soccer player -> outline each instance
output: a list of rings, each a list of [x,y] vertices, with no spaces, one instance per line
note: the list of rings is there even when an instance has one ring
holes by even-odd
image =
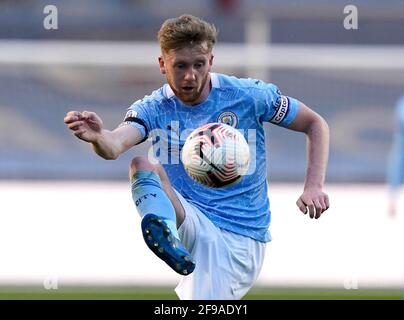
[[[329,200],[323,189],[328,158],[329,140],[328,126],[323,118],[296,99],[283,95],[275,85],[254,79],[243,79],[211,72],[213,61],[212,49],[218,37],[215,26],[190,14],[164,21],[158,34],[161,52],[158,59],[160,71],[166,78],[167,84],[130,106],[122,124],[112,131],[104,129],[100,118],[96,113],[85,111],[69,111],[64,120],[76,137],[92,144],[95,152],[105,159],[115,159],[121,154],[150,137],[160,146],[168,145],[154,150],[160,163],[146,157],[137,157],[132,160],[129,173],[133,200],[142,219],[141,226],[145,242],[151,250],[174,270],[184,276],[176,288],[176,292],[180,299],[241,299],[253,285],[262,267],[266,244],[271,238],[268,228],[270,223],[270,207],[268,194],[263,123],[268,122],[296,131],[304,132],[308,139],[308,164],[303,194],[297,199],[297,205],[302,212],[317,220],[329,206]],[[238,129],[255,130],[255,168],[237,184],[224,188],[212,189],[198,184],[188,176],[179,160],[179,153],[188,134],[194,129],[209,122],[224,122]]]
[[[396,105],[395,112],[395,121],[393,141],[392,148],[390,154],[388,166],[388,174],[389,196],[389,204],[388,211],[390,217],[395,217],[397,210],[397,204],[400,188],[404,183],[404,96],[398,100]]]

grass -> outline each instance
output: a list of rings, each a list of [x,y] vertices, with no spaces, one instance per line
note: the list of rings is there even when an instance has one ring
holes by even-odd
[[[0,300],[178,300],[172,288],[162,287],[66,287],[48,290],[38,287],[29,287],[16,286],[12,287],[0,287]],[[391,288],[373,288],[352,290],[348,290],[332,288],[270,288],[261,287],[252,289],[245,297],[245,300],[404,300],[404,291],[399,289]]]

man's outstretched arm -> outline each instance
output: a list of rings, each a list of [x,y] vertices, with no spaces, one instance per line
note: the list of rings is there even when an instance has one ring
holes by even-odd
[[[84,141],[91,143],[95,152],[104,159],[111,160],[116,159],[123,153],[140,142],[142,138],[139,130],[129,125],[121,126],[112,131],[103,129],[103,123],[100,117],[96,113],[85,111],[81,112],[77,111],[71,111],[66,114],[64,121],[65,123],[75,136]]]
[[[300,103],[300,107],[297,115],[295,119],[288,127],[289,129],[305,133],[307,137],[307,142],[308,162],[303,194],[299,198],[296,203],[300,210],[306,214],[308,211],[311,218],[319,218],[323,212],[329,208],[329,200],[328,195],[323,192],[325,178],[329,152],[329,129],[325,120],[319,115],[302,103]]]

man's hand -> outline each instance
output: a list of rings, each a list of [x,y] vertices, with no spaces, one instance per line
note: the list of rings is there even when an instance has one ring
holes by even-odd
[[[81,112],[77,111],[69,111],[63,120],[70,130],[72,130],[75,136],[84,141],[91,143],[95,152],[104,159],[111,160],[117,159],[121,154],[142,141],[142,138],[140,130],[130,125],[119,126],[114,131],[103,129],[103,123],[100,117],[96,113],[85,111]]]
[[[98,138],[101,134],[103,128],[103,124],[101,119],[96,113],[92,112],[85,111],[81,112],[75,111],[69,111],[66,115],[63,122],[67,125],[70,130],[72,130],[75,136],[84,141],[92,143],[96,142]]]
[[[309,211],[310,218],[314,218],[318,219],[324,211],[326,211],[330,207],[328,195],[323,192],[320,188],[307,188],[299,198],[296,203],[300,210],[305,214]]]

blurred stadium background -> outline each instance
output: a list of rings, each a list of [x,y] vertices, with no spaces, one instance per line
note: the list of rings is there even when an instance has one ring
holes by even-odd
[[[178,278],[146,249],[140,234],[139,219],[132,205],[127,179],[128,163],[133,156],[146,153],[149,147],[148,141],[112,163],[97,157],[89,146],[72,137],[62,122],[65,113],[73,109],[96,111],[102,117],[107,128],[112,129],[120,123],[129,104],[165,83],[157,67],[158,48],[156,34],[162,22],[167,18],[186,13],[202,16],[220,29],[219,43],[216,47],[214,70],[242,77],[255,77],[277,84],[283,92],[304,102],[326,118],[331,128],[331,145],[327,184],[332,206],[328,213],[317,222],[299,214],[294,204],[303,184],[306,163],[304,136],[272,126],[267,127],[273,242],[269,244],[265,266],[257,284],[247,298],[403,298],[404,273],[403,246],[404,209],[403,198],[399,204],[400,213],[394,220],[387,217],[387,199],[386,170],[393,132],[394,104],[404,93],[404,4],[402,0],[374,1],[301,1],[255,0],[161,1],[129,0],[11,1],[1,0],[0,5],[0,252],[2,263],[0,270],[0,299],[41,297],[152,298],[175,298],[172,290]],[[50,3],[58,8],[58,30],[46,30],[43,25],[44,7]],[[346,30],[343,26],[345,5],[356,5],[360,21],[357,30]]]

